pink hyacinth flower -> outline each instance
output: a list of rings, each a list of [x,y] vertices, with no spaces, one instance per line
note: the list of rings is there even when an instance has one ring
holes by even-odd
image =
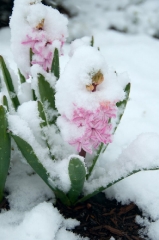
[[[69,144],[75,146],[76,150],[79,152],[81,152],[82,149],[87,152],[91,154],[92,154],[92,150],[91,145],[88,139],[86,139],[83,137],[81,138],[74,139],[70,141],[69,140]]]
[[[26,35],[26,40],[22,41],[23,46],[24,45],[28,45],[32,50],[33,54],[33,58],[34,58],[31,63],[32,65],[37,64],[39,65],[46,71],[51,69],[51,66],[53,57],[53,53],[54,52],[50,51],[50,45],[54,42],[48,38],[46,34],[42,29],[39,33],[39,31],[33,30],[32,35],[33,36]],[[64,40],[64,36],[62,35],[61,39],[62,40],[58,39],[61,43],[60,51],[62,51],[62,48],[65,41]],[[55,38],[54,40],[56,40]]]
[[[71,119],[71,123],[75,125],[79,128],[83,126],[85,127],[85,131],[83,135],[83,130],[81,133],[82,135],[76,139],[69,140],[69,144],[73,145],[75,146],[77,151],[81,152],[82,149],[87,152],[91,153],[93,148],[97,149],[96,148],[100,145],[98,144],[102,143],[106,144],[111,142],[112,140],[112,126],[109,122],[110,118],[112,118],[116,117],[116,114],[117,108],[115,104],[116,103],[105,102],[101,103],[99,108],[98,108],[94,111],[87,110],[83,108],[76,108],[73,114],[73,118]]]

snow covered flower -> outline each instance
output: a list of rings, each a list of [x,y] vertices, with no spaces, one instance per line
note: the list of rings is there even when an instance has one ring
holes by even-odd
[[[113,71],[108,68],[102,55],[98,50],[89,46],[82,46],[77,48],[67,65],[62,75],[56,85],[56,105],[58,110],[61,115],[57,118],[57,123],[65,140],[70,144],[74,146],[79,153],[83,150],[91,154],[93,150],[97,148],[101,142],[105,144],[112,142],[112,125],[110,120],[116,117],[117,111],[116,103],[124,98],[125,94],[119,80],[120,80]]]
[[[37,64],[39,65],[46,71],[51,69],[51,65],[53,56],[52,47],[51,48],[52,42],[52,41],[48,39],[47,38],[46,33],[43,31],[39,32],[41,33],[36,32],[32,32],[32,36],[27,35],[25,41],[22,41],[22,44],[27,45],[28,45],[31,50],[33,54],[31,62],[31,65]]]
[[[57,10],[47,6],[43,5],[40,0],[36,1],[26,0],[21,1],[19,0],[14,0],[14,10],[11,19],[10,23],[11,29],[11,45],[12,51],[14,55],[15,60],[19,68],[23,75],[27,77],[30,73],[30,66],[36,64],[40,65],[45,71],[49,71],[51,68],[54,50],[56,47],[62,55],[62,48],[67,36],[67,19],[61,14]],[[32,56],[30,60],[30,48],[32,52]]]

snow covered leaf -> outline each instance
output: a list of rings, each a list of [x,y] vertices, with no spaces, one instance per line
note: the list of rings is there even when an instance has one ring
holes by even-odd
[[[55,48],[54,53],[54,55],[51,68],[51,72],[53,72],[56,78],[59,79],[60,75],[59,62],[59,53],[57,48]]]
[[[48,185],[48,174],[46,170],[43,166],[39,161],[35,153],[34,152],[33,148],[24,140],[18,136],[13,134],[11,134],[12,137],[16,143],[22,154],[24,156],[27,161],[38,175],[42,178],[47,185]]]
[[[50,146],[47,139],[47,135],[46,137],[44,130],[43,132],[43,128],[47,126],[47,124],[48,126],[47,121],[44,110],[42,103],[39,101],[37,102],[38,104],[39,117],[43,120],[40,122],[40,126],[42,130],[42,133],[45,139],[47,147],[48,147],[49,151],[50,151],[51,147]],[[56,158],[51,154],[51,151],[50,154],[50,155],[53,160]]]
[[[20,104],[14,88],[14,87],[11,76],[6,65],[4,60],[2,56],[0,56],[0,65],[1,67],[4,80],[9,94],[12,102],[15,109],[17,109]]]
[[[13,134],[11,134],[12,138],[13,138],[22,154],[25,158],[29,164],[33,169],[43,180],[52,190],[56,196],[58,198],[59,198],[62,203],[66,205],[70,205],[70,202],[66,195],[60,190],[57,188],[52,188],[54,187],[50,184],[49,183],[49,177],[50,177],[43,165],[42,165],[34,152],[33,148],[24,140],[18,136]]]
[[[126,178],[135,174],[142,171],[151,171],[149,170],[154,171],[159,170],[159,169],[158,165],[157,167],[149,168],[137,169],[131,172],[125,176],[122,176],[118,179],[114,181],[109,183],[105,186],[102,186],[98,188],[93,192],[89,194],[78,200],[78,202],[83,202],[94,196],[99,193],[105,190],[119,182]]]
[[[125,99],[122,101],[116,103],[118,104],[116,104],[119,110],[118,109],[119,113],[118,118],[116,122],[116,127],[115,125],[114,132],[115,132],[117,128],[124,113],[127,103],[129,99],[130,89],[131,89],[131,85],[132,84],[128,83],[125,88],[124,91],[126,95],[125,94]]]
[[[68,194],[70,200],[73,205],[77,200],[82,191],[85,179],[86,173],[84,165],[78,158],[72,158],[69,163],[69,175],[71,182],[71,188]]]
[[[129,96],[131,87],[131,85],[132,84],[128,83],[125,88],[124,90],[125,94],[125,99],[122,101],[116,103],[117,108],[118,106],[118,111],[119,113],[117,117],[115,125],[113,131],[114,134],[115,132],[116,131],[118,126],[120,123],[122,117],[126,108],[128,100],[129,100]],[[108,145],[108,143],[105,147],[104,145],[102,152],[105,152],[106,149]]]
[[[41,74],[39,74],[38,77],[38,82],[39,90],[41,101],[44,105],[47,104],[49,104],[49,108],[52,108],[50,109],[54,111],[56,110],[55,103],[55,90],[50,86],[49,82],[46,81],[44,76]],[[55,122],[55,117],[51,117],[53,118],[49,121],[50,124],[51,122],[51,124]]]
[[[10,136],[7,132],[7,123],[6,110],[1,104],[0,109],[0,145],[0,202],[2,201],[3,197],[4,188],[6,179],[7,177],[10,161],[11,147],[11,143]]]
[[[18,68],[18,72],[20,79],[21,84],[26,82],[25,78],[22,74],[20,70]]]

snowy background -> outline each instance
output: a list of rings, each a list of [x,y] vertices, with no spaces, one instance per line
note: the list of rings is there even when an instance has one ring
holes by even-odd
[[[71,6],[75,17],[70,20],[69,28],[70,34],[69,41],[77,37],[81,37],[85,35],[94,35],[95,41],[95,46],[99,46],[109,66],[114,68],[117,73],[127,72],[131,80],[132,86],[129,102],[120,126],[115,134],[113,143],[110,144],[106,152],[101,158],[97,167],[97,171],[101,171],[101,167],[108,168],[112,165],[120,168],[121,159],[125,160],[155,163],[159,162],[159,76],[159,40],[153,37],[157,37],[159,32],[159,2],[154,0],[145,1],[139,0],[130,1],[126,0],[119,1],[115,0],[111,1],[80,1],[80,7],[77,1],[68,0],[63,2],[68,6]],[[67,231],[80,223],[74,220],[65,220],[51,204],[54,201],[52,193],[37,175],[33,175],[30,167],[16,160],[19,156],[14,156],[14,160],[10,174],[7,180],[6,189],[10,192],[9,201],[11,208],[8,212],[3,211],[0,215],[0,235],[2,240],[61,240],[66,239],[75,240],[81,238]],[[106,191],[107,198],[115,198],[124,204],[132,201],[137,204],[143,214],[143,218],[138,217],[137,220],[142,226],[146,226],[145,230],[151,240],[159,240],[159,171],[148,171],[139,173],[117,184]],[[10,49],[10,30],[6,28],[0,30],[0,54],[7,57],[12,67],[15,67]],[[108,28],[115,28],[125,33],[120,33]],[[65,46],[65,53],[67,53],[69,46]],[[50,198],[50,203],[44,201]],[[63,67],[67,59],[62,62]],[[114,169],[114,172],[121,169]]]

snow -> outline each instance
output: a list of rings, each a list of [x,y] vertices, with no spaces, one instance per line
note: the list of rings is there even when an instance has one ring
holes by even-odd
[[[158,25],[159,17],[158,12],[159,8],[159,4],[158,0],[112,0],[114,1],[106,0],[102,1],[94,0],[93,1],[89,0],[85,1],[86,0],[81,0],[79,5],[79,0],[67,0],[66,3],[61,2],[67,6],[71,6],[72,13],[73,17],[69,24],[69,38],[70,40],[93,34],[94,29],[98,29],[104,31],[107,29],[116,29],[127,34],[145,34],[158,37],[159,35],[159,29]]]
[[[36,240],[34,239],[41,240],[51,240],[55,239],[59,240],[64,238],[62,237],[65,236],[65,239],[69,238],[73,240],[76,239],[83,239],[77,236],[72,233],[66,231],[66,228],[71,229],[80,223],[76,220],[72,221],[64,219],[62,215],[60,215],[57,209],[53,207],[51,203],[43,202],[34,207],[31,211],[21,214],[20,218],[16,211],[11,211],[2,213],[0,217],[1,224],[0,229],[1,235],[1,239],[10,240],[10,239],[15,240]],[[5,218],[9,219],[8,223]]]
[[[124,97],[124,92],[120,84],[121,79],[119,74],[118,78],[111,68],[109,70],[105,60],[101,52],[96,49],[89,46],[82,46],[77,48],[67,64],[61,76],[56,85],[56,105],[58,109],[61,114],[65,114],[69,119],[73,112],[74,106],[80,107],[84,106],[88,110],[94,110],[98,107],[100,102],[109,101],[111,102],[116,101],[116,102],[122,100]],[[98,86],[96,91],[92,93],[92,92],[88,91],[86,87],[92,84],[92,77],[99,71],[104,75],[104,81]],[[69,87],[67,86],[69,81]],[[67,100],[67,105],[65,104]],[[129,79],[126,81],[129,82]]]
[[[124,173],[125,175],[135,166],[140,168],[159,165],[159,113],[158,109],[159,103],[158,91],[159,87],[159,73],[158,69],[159,55],[159,41],[148,36],[154,34],[157,30],[158,26],[155,22],[157,18],[157,13],[158,1],[142,1],[142,5],[130,6],[129,1],[113,1],[111,2],[105,1],[105,8],[110,10],[104,21],[98,16],[102,15],[104,10],[98,6],[98,11],[92,16],[92,10],[88,15],[85,13],[87,4],[91,10],[95,8],[92,1],[83,1],[80,7],[81,14],[78,17],[71,20],[70,26],[77,26],[72,28],[71,37],[85,34],[89,35],[93,34],[95,39],[95,46],[100,47],[100,51],[108,65],[108,69],[115,70],[119,76],[123,79],[121,85],[125,85],[124,80],[131,79],[132,88],[129,101],[121,123],[116,132],[113,141],[101,157],[93,174],[95,178],[102,174],[102,178],[97,179],[92,183],[85,186],[85,191],[90,191],[101,185],[114,180]],[[8,197],[11,209],[0,214],[0,235],[2,240],[44,240],[83,239],[68,230],[79,224],[76,220],[65,219],[52,204],[55,200],[52,192],[46,185],[32,170],[26,163],[21,155],[16,149],[13,142],[14,148],[12,158],[11,169],[6,184],[6,190],[10,193]],[[144,230],[148,235],[150,240],[159,240],[159,194],[158,190],[159,184],[159,171],[142,171],[118,183],[105,191],[106,197],[111,198],[115,198],[123,204],[134,201],[143,213],[143,217],[137,217],[136,221],[147,228]],[[35,113],[35,103],[32,101],[25,103],[28,99],[22,96],[21,101],[23,104],[19,110],[18,115],[11,116],[12,120],[13,126],[17,130],[22,121],[26,130],[25,135],[19,128],[19,133],[26,138],[35,149],[39,149],[37,154],[47,169],[51,172],[47,150],[42,149],[43,143],[37,143],[31,133],[30,128],[35,130],[37,137],[40,129],[34,128],[35,124],[38,119]],[[15,69],[15,65],[10,49],[10,31],[8,28],[0,30],[0,55],[7,56],[10,65]],[[74,57],[79,48],[87,48],[90,37],[76,42],[72,46],[71,56]],[[113,31],[104,30],[113,24],[122,30],[127,24],[129,33],[140,33],[140,35],[127,35]],[[135,29],[134,27],[133,20],[123,21],[128,13],[133,14],[134,10],[138,12],[138,16],[142,19]],[[72,150],[66,145],[61,144],[59,148],[56,148],[56,153],[60,159],[64,158],[63,153],[59,153],[61,147],[68,156]],[[56,142],[51,136],[56,133],[56,129],[48,130],[50,134],[50,143],[58,144],[61,140],[59,134]],[[64,65],[71,59],[67,56],[61,58],[62,64],[62,70],[66,69]],[[67,174],[67,161],[62,181],[68,183]],[[25,86],[18,93],[26,91],[25,97],[29,94]],[[57,173],[63,167],[57,164]],[[149,23],[150,14],[153,21],[153,25]],[[73,3],[77,11],[77,4],[75,0]],[[69,46],[65,46],[65,51],[68,52]],[[36,20],[29,18],[31,24]],[[120,14],[117,8],[119,7],[122,9]],[[118,19],[119,14],[122,15],[119,22]],[[29,108],[29,116],[25,113]],[[65,187],[69,190],[69,184]]]

